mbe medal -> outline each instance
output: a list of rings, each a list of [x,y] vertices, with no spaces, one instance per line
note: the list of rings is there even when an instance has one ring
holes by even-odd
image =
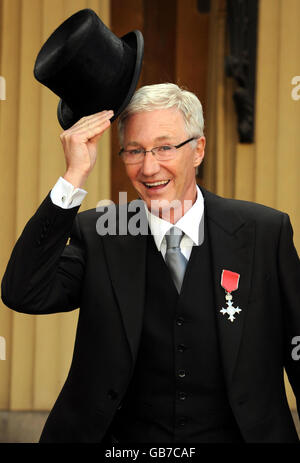
[[[238,273],[232,272],[228,270],[223,270],[221,277],[221,285],[225,290],[226,296],[225,294],[226,303],[228,307],[226,309],[222,308],[220,311],[223,315],[228,314],[228,318],[232,323],[236,318],[234,315],[241,312],[241,309],[238,307],[234,307],[233,305],[231,292],[236,290],[238,287],[240,275]]]

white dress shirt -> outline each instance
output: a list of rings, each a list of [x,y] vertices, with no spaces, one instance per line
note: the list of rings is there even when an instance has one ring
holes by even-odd
[[[148,219],[150,229],[154,239],[157,249],[161,252],[163,257],[165,258],[166,248],[166,242],[165,235],[174,225],[184,233],[183,237],[180,244],[181,251],[188,260],[189,260],[193,245],[200,246],[204,239],[204,227],[199,225],[201,224],[204,212],[204,199],[200,189],[197,185],[197,198],[195,202],[189,210],[173,225],[173,224],[152,214],[145,205],[146,214]]]
[[[197,185],[197,198],[195,202],[192,206],[175,224],[184,234],[180,244],[181,251],[188,260],[189,260],[193,245],[199,246],[203,243],[204,237],[203,215],[204,213],[204,199],[200,189]],[[80,206],[87,193],[84,189],[76,188],[70,183],[61,177],[60,177],[50,193],[51,200],[56,205],[65,209]],[[166,220],[162,219],[151,213],[145,205],[145,209],[150,229],[154,239],[157,248],[161,253],[165,259],[166,247],[166,242],[165,235],[174,225]]]
[[[58,206],[62,208],[67,209],[74,207],[80,206],[87,193],[85,190],[79,188],[75,188],[72,184],[64,179],[65,178],[60,177],[51,191],[50,196],[53,203]]]

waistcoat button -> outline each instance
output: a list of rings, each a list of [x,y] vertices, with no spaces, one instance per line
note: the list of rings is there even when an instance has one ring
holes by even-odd
[[[179,427],[184,427],[186,424],[186,420],[187,422],[186,418],[182,417],[180,419],[179,417],[178,423]]]
[[[180,352],[184,352],[186,350],[186,346],[183,344],[179,344],[177,347],[177,351]]]
[[[118,393],[115,391],[111,389],[112,390],[109,390],[107,394],[110,399],[113,400],[117,399],[118,397]]]

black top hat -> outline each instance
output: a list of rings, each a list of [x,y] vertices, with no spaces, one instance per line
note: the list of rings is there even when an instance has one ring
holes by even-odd
[[[115,112],[111,121],[115,120],[128,104],[136,88],[141,70],[144,45],[143,37],[140,31],[135,30],[119,38],[109,30],[92,9],[84,9],[71,16],[56,29],[42,47],[35,62],[34,73],[36,79],[51,90],[61,98],[58,105],[57,115],[60,125],[66,130],[82,117],[107,109],[111,109]]]

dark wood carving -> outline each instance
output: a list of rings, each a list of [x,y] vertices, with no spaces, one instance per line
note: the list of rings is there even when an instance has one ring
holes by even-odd
[[[238,127],[239,139],[241,143],[252,143],[254,140],[254,125],[256,68],[257,25],[258,17],[258,0],[227,0],[227,16],[229,39],[230,55],[226,57],[226,72],[227,76],[233,77],[237,84],[233,97],[238,119]]]

